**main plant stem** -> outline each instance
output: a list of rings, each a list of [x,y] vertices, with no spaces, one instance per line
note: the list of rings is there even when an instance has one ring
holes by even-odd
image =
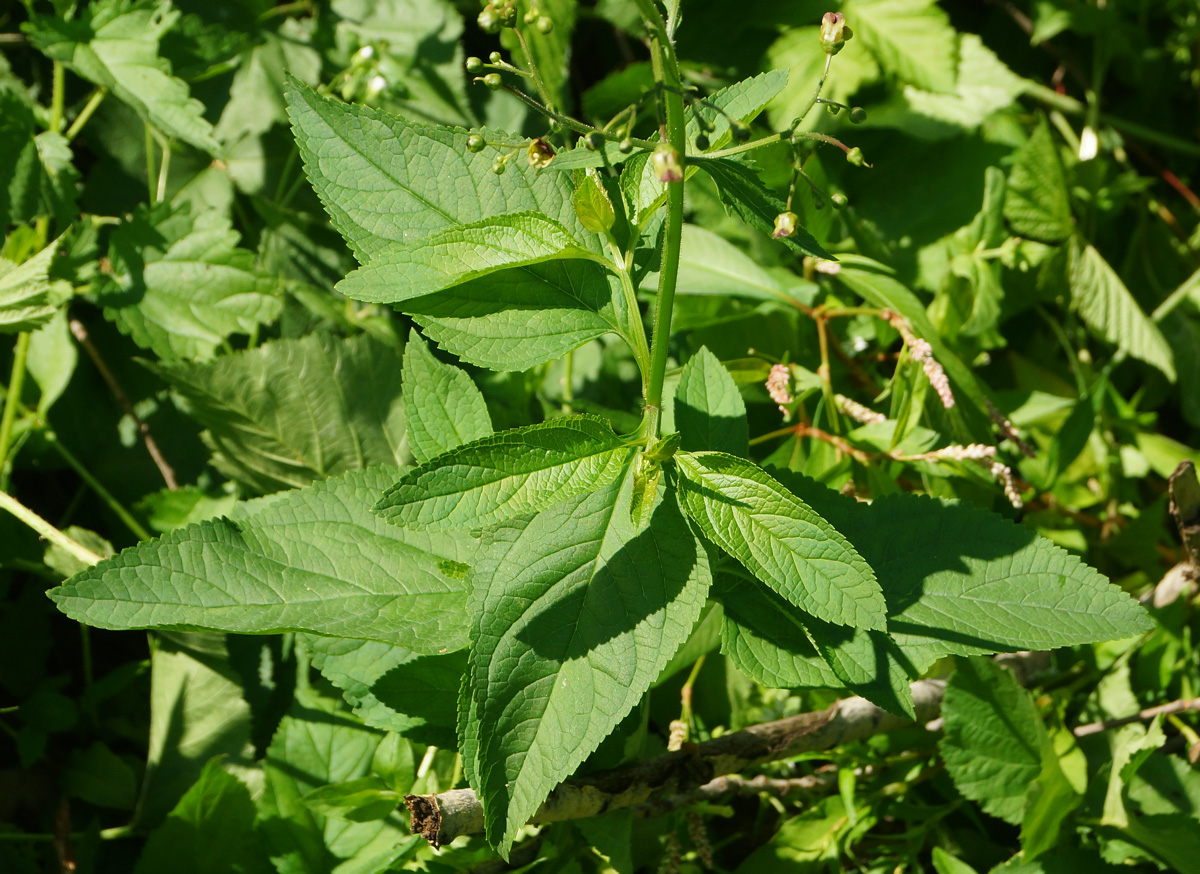
[[[646,399],[649,438],[657,435],[667,363],[674,298],[677,284],[683,222],[684,182],[666,182],[666,217],[659,286],[653,328],[650,370]],[[652,47],[652,63],[656,81],[664,86],[661,91],[665,117],[664,139],[681,157],[686,152],[686,133],[682,87],[677,61],[665,25],[652,0],[638,0],[638,6],[653,32]]]

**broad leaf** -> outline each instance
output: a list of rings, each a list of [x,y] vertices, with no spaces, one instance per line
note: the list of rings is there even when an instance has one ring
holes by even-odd
[[[1044,757],[1054,757],[1049,736],[1029,692],[1023,689],[1010,672],[982,659],[959,660],[957,670],[947,686],[942,712],[945,720],[945,734],[939,746],[945,764],[959,791],[968,798],[980,802],[985,811],[1014,824],[1019,824],[1023,816],[1026,792],[1042,771]]]
[[[59,307],[71,294],[70,286],[60,281],[52,280],[48,274],[58,242],[57,240],[21,264],[15,264],[0,257],[0,333],[31,331],[48,323]]]
[[[1074,230],[1068,188],[1053,135],[1046,120],[1042,118],[1024,146],[1017,152],[1009,178],[1004,214],[1015,233],[1049,243],[1065,240]]]
[[[946,13],[938,7],[937,0],[849,0],[843,7],[847,22],[855,33],[873,52],[883,69],[905,82],[929,91],[950,92],[954,90],[957,61],[957,35]]]
[[[745,406],[738,388],[728,371],[706,347],[702,347],[685,365],[674,393],[674,412],[675,426],[681,434],[681,448],[688,451],[713,450],[744,457],[749,454],[749,435]]]
[[[571,496],[589,493],[615,482],[623,471],[630,451],[603,420],[592,416],[574,416],[503,432],[450,451],[408,473],[385,493],[375,510],[382,518],[401,526],[422,530],[481,526],[519,514],[536,512]]]
[[[701,161],[699,165],[715,182],[727,213],[737,216],[751,226],[767,234],[772,233],[776,216],[785,211],[785,204],[767,190],[755,172],[744,164],[728,159],[721,158]],[[829,260],[837,260],[821,246],[804,228],[797,228],[795,235],[780,239],[788,248],[801,254]]]
[[[38,17],[25,27],[30,40],[40,51],[96,85],[109,88],[117,98],[134,109],[143,120],[169,137],[178,138],[212,155],[218,152],[211,125],[203,118],[204,106],[189,96],[188,84],[171,75],[169,65],[159,54],[159,41],[181,16],[167,2],[134,4],[121,0],[103,0],[82,6],[77,17],[69,21],[58,18]]]
[[[209,359],[231,334],[248,334],[279,317],[283,307],[278,278],[256,270],[254,253],[238,247],[239,236],[225,215],[212,209],[193,216],[188,206],[169,212],[165,207],[139,213],[114,230],[110,244],[112,270],[99,297],[107,316],[139,345],[165,360]]]
[[[272,862],[281,874],[326,874],[351,858],[360,864],[375,856],[395,851],[401,828],[398,814],[387,820],[356,823],[326,817],[304,804],[303,797],[324,786],[359,779],[370,774],[383,735],[356,723],[331,700],[310,693],[301,695],[280,723],[263,762],[264,791],[258,802],[261,834],[270,851]],[[385,864],[368,870],[386,870]]]
[[[401,394],[401,359],[399,353],[366,335],[340,340],[311,335],[299,340],[276,341],[202,365],[160,365],[157,369],[188,402],[193,416],[208,429],[203,436],[215,452],[211,463],[227,475],[262,493],[302,486],[325,477],[378,464],[401,464],[409,460],[406,446],[404,406]]]
[[[453,227],[433,233],[408,245],[392,245],[364,266],[353,272],[337,285],[337,291],[354,299],[384,303],[400,303],[509,268],[537,264],[551,259],[599,257],[582,248],[559,223],[536,213],[519,213],[491,218],[472,224]]]
[[[1174,355],[1160,329],[1142,309],[1120,277],[1094,246],[1073,238],[1070,249],[1070,267],[1069,276],[1072,304],[1083,320],[1089,327],[1125,352],[1157,368],[1173,383],[1176,378]]]
[[[722,630],[722,650],[741,671],[771,688],[814,688],[849,689],[897,715],[914,717],[914,707],[909,684],[911,678],[896,644],[883,632],[852,629],[823,622],[804,613],[756,580],[738,580],[720,592],[726,618]]]
[[[170,813],[165,822],[149,834],[133,874],[152,874],[166,870],[187,874],[223,874],[230,871],[264,874],[273,870],[263,851],[255,829],[256,809],[247,785],[223,768],[223,759],[215,758],[207,763],[199,778]]]
[[[205,629],[254,634],[294,631],[378,640],[429,654],[462,647],[467,621],[463,611],[468,546],[458,535],[407,531],[387,524],[369,509],[381,489],[395,479],[395,469],[372,468],[272,499],[251,503],[232,520],[222,518],[188,526],[121,552],[52,590],[51,597],[69,616],[101,628]]]
[[[884,630],[884,599],[872,570],[836,528],[756,465],[725,453],[680,453],[674,456],[679,473],[680,502],[704,535],[746,566],[757,577],[790,602],[821,619],[836,624]]]
[[[845,497],[814,481],[783,471],[775,471],[776,477],[841,531],[875,571],[887,600],[888,631],[919,674],[944,655],[970,655],[1029,649],[1045,649],[1132,636],[1153,627],[1150,618],[1138,603],[1064,549],[999,516],[965,505],[905,493],[884,496],[867,505]]]
[[[491,436],[492,427],[485,400],[467,373],[434,357],[419,334],[414,329],[410,334],[404,355],[402,382],[406,406],[407,431],[410,449],[418,463],[423,463],[458,446]]]
[[[720,295],[778,302],[792,302],[795,298],[786,292],[779,281],[764,269],[752,258],[717,234],[695,225],[685,224],[683,229],[678,282],[678,294]]]
[[[309,178],[336,226],[364,263],[396,244],[406,245],[440,231],[501,215],[522,212],[542,213],[561,224],[572,238],[587,239],[571,205],[572,180],[556,173],[539,173],[522,161],[515,162],[502,177],[490,172],[495,155],[467,150],[467,130],[415,123],[359,105],[346,105],[320,95],[293,79],[289,79],[286,93],[294,131]],[[505,140],[511,135],[485,130],[483,135]]]
[[[472,647],[465,690],[466,720],[478,745],[466,748],[474,759],[472,784],[484,801],[488,838],[505,857],[517,833],[555,787],[590,755],[637,703],[690,632],[704,604],[710,579],[706,553],[691,534],[681,512],[669,496],[656,507],[647,525],[631,522],[629,477],[588,494],[571,498],[538,514],[512,520],[488,531],[473,580]]]
[[[313,664],[332,683],[340,689],[357,716],[369,726],[395,732],[416,742],[447,748],[454,748],[457,700],[466,666],[467,652],[463,650],[433,655],[421,655],[406,648],[375,641],[305,635],[304,640],[313,653]]]
[[[438,345],[469,363],[499,371],[521,371],[561,357],[590,340],[621,330],[613,306],[612,280],[603,268],[589,260],[556,261],[510,269],[405,303],[403,308]]]

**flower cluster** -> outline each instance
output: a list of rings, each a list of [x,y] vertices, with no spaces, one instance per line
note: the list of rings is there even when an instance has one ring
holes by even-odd
[[[997,461],[992,461],[990,468],[992,474],[1003,486],[1005,495],[1014,508],[1020,509],[1023,505],[1023,501],[1015,483],[1015,479],[1012,470],[1006,465]]]
[[[907,319],[892,310],[884,309],[879,315],[899,332],[914,361],[920,363],[932,385],[946,409],[953,408],[956,403],[944,368],[933,357],[932,347],[926,340],[916,337]]]
[[[843,395],[837,393],[836,398],[838,406],[844,414],[863,424],[879,424],[887,421],[886,416],[870,409]]]
[[[794,402],[794,398],[790,392],[790,370],[786,364],[774,364],[771,369],[765,384],[769,395],[779,406],[781,412],[786,415],[790,412],[789,406]]]

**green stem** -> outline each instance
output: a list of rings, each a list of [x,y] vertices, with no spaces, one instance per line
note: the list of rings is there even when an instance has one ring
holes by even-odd
[[[640,312],[637,295],[629,268],[613,243],[613,263],[616,267],[621,286],[625,310],[625,322],[626,336],[632,348],[642,376],[643,383],[642,388],[644,396],[648,396],[650,364],[651,360],[650,350]]]
[[[81,544],[58,529],[6,493],[0,491],[0,509],[5,510],[38,533],[41,537],[64,550],[86,564],[93,565],[101,561],[102,557],[94,553]]]
[[[65,134],[65,138],[69,142],[75,138],[86,124],[107,95],[108,89],[104,87],[99,87],[93,93]]]
[[[65,77],[64,68],[60,61],[55,61],[53,65],[52,82],[52,92],[49,125],[49,130],[54,133],[60,133],[62,127],[65,89]]]
[[[666,183],[666,217],[659,286],[653,327],[649,383],[646,395],[647,410],[651,417],[656,417],[661,407],[668,355],[673,306],[678,277],[683,221],[684,185],[682,181]],[[662,20],[650,0],[638,0],[653,29],[657,31],[652,44],[655,78],[666,85],[662,98],[665,110],[666,140],[681,156],[686,152],[686,133],[683,98],[673,89],[681,89],[678,66]],[[648,436],[657,437],[657,424]]]
[[[48,444],[54,448],[63,459],[98,496],[121,520],[132,533],[140,540],[150,540],[154,536],[133,517],[131,513],[112,495],[60,441],[54,431],[48,430],[43,435]]]
[[[154,155],[154,139],[151,127],[147,122],[144,126],[145,140],[144,144],[146,161],[147,182],[150,205],[155,204],[157,191]]]
[[[545,85],[540,75],[534,55],[520,28],[514,28],[513,30],[525,54],[529,69],[530,76],[539,94],[548,108],[555,109],[556,102]]]
[[[171,157],[170,141],[162,147],[162,153],[157,180],[155,202],[161,202],[165,200]]]
[[[11,374],[2,415],[0,415],[0,479],[4,479],[6,464],[9,460],[8,455],[13,427],[22,390],[31,335],[27,332],[20,332],[17,337]]]
[[[60,835],[45,833],[0,832],[0,842],[17,843],[52,843],[61,839]],[[71,838],[75,840],[83,840],[89,838],[94,834],[102,840],[110,840],[126,838],[135,836],[136,832],[132,825],[101,829],[99,832],[76,832],[71,834]]]

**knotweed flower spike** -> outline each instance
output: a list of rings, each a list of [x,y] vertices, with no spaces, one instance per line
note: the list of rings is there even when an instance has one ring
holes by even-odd
[[[780,411],[785,415],[790,414],[789,406],[795,401],[790,392],[790,368],[784,364],[774,364],[771,369],[765,384],[769,395],[779,406]]]
[[[1006,465],[997,461],[993,461],[990,468],[992,474],[1003,486],[1005,495],[1014,508],[1020,509],[1024,503],[1016,486],[1012,470]]]
[[[880,312],[880,316],[899,332],[914,361],[920,363],[925,372],[930,383],[937,393],[945,409],[954,408],[955,400],[947,376],[942,366],[933,357],[932,348],[928,342],[916,336],[908,320],[892,310],[885,309]]]
[[[837,403],[842,412],[851,418],[863,424],[879,424],[887,421],[886,416],[870,409],[843,395],[835,395]]]

